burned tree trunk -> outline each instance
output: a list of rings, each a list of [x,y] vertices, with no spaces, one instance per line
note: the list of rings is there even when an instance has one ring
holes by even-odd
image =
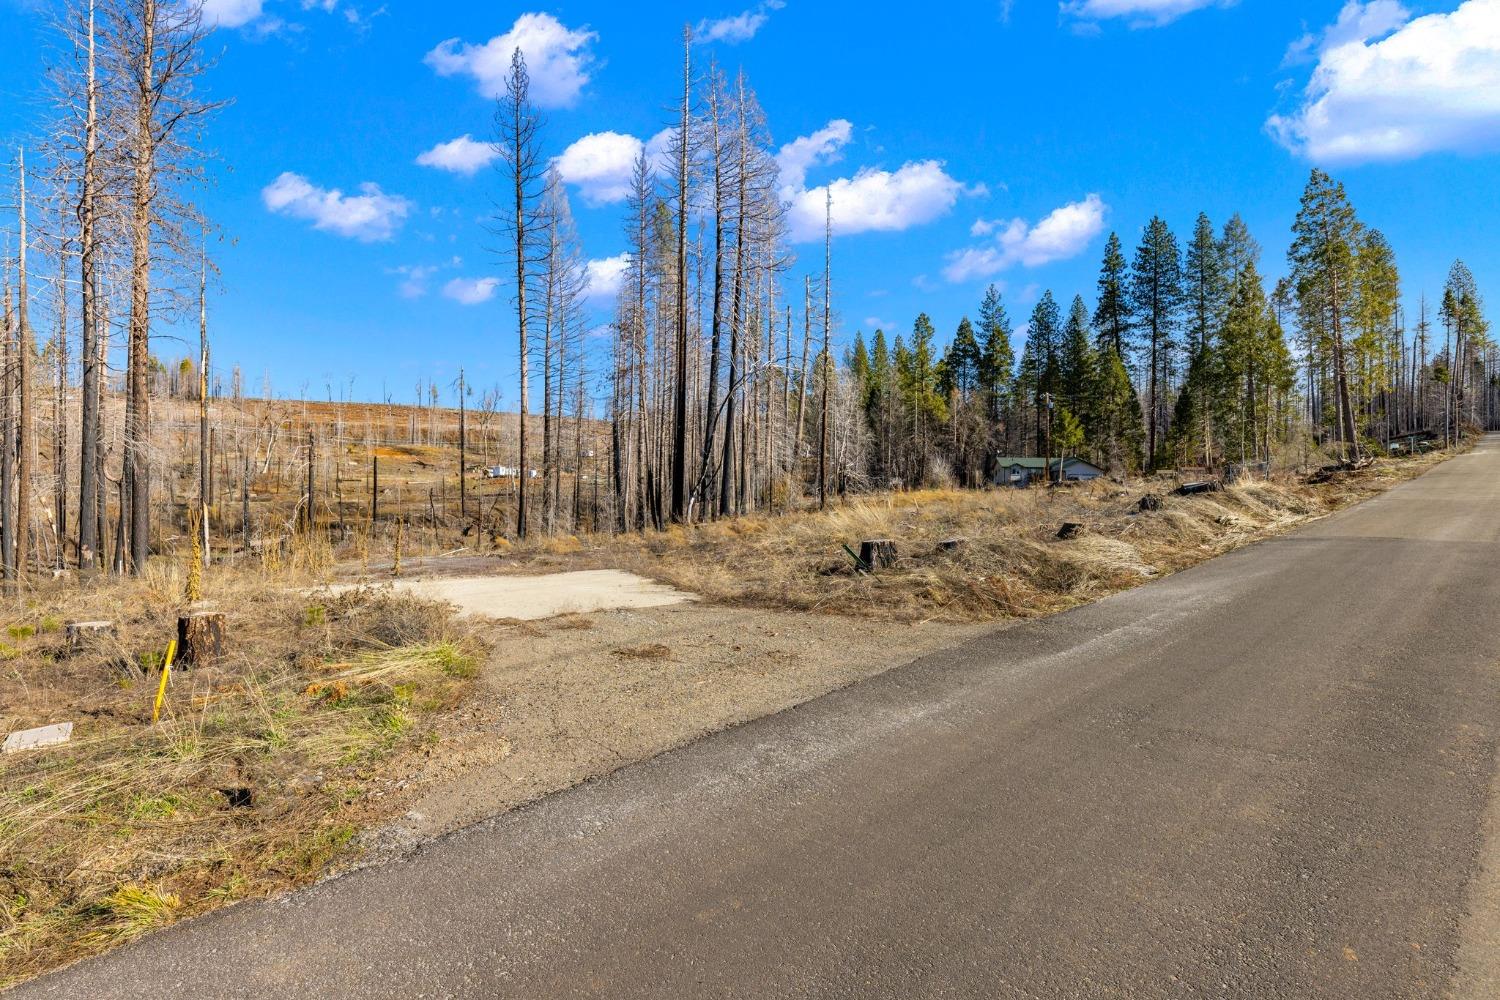
[[[178,664],[184,667],[210,665],[223,656],[225,645],[225,616],[223,612],[209,611],[195,611],[178,617]]]

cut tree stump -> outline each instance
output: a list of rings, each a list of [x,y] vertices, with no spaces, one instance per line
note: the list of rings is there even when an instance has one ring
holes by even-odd
[[[1159,511],[1163,505],[1162,497],[1153,493],[1149,493],[1140,498],[1139,504],[1139,510],[1143,512],[1152,511]]]
[[[225,623],[225,613],[214,611],[195,611],[178,618],[178,648],[176,664],[185,667],[210,665],[224,655]]]
[[[966,547],[969,541],[968,538],[956,537],[939,541],[937,546],[938,552],[952,553],[960,550]]]
[[[115,627],[113,621],[85,621],[66,623],[65,628],[66,647],[70,654],[96,647],[99,643],[115,637]]]
[[[865,540],[860,543],[859,558],[872,571],[895,567],[897,560],[897,550],[894,541],[886,539]]]
[[[1222,483],[1218,480],[1205,480],[1184,483],[1173,492],[1180,496],[1187,496],[1218,492],[1222,491]]]
[[[1075,539],[1081,536],[1084,532],[1084,525],[1077,523],[1069,522],[1063,524],[1057,533],[1056,537],[1060,539],[1067,540]]]

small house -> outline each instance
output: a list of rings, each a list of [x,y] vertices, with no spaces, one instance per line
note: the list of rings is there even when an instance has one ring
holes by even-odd
[[[1035,481],[1045,481],[1047,471],[1050,467],[1050,478],[1056,482],[1074,481],[1083,482],[1094,480],[1104,475],[1104,470],[1080,458],[1052,459],[1049,464],[1046,459],[1038,457],[1002,457],[997,460],[995,485],[1019,488],[1029,487]]]

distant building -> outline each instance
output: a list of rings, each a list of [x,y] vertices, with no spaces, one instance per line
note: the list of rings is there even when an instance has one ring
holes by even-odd
[[[1047,460],[1039,457],[1007,457],[998,458],[995,485],[1021,488],[1028,487],[1035,481],[1044,481],[1048,464]],[[1052,459],[1050,463],[1051,480],[1056,481],[1090,481],[1105,475],[1104,470],[1080,458],[1069,457],[1065,459]]]

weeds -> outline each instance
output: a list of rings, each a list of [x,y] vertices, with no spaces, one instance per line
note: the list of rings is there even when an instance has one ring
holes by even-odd
[[[1336,510],[1417,474],[1448,456],[1437,453],[1417,458],[1383,459],[1370,468],[1324,485],[1310,485],[1290,476],[1235,485],[1219,493],[1164,499],[1160,511],[1140,512],[1137,502],[1145,492],[1169,494],[1176,484],[1168,477],[1122,483],[1101,480],[1063,490],[922,491],[855,498],[822,512],[744,517],[617,540],[612,546],[591,551],[586,559],[653,577],[723,603],[911,621],[971,622],[1049,614],[1131,587]],[[872,575],[859,575],[839,546],[873,538],[895,538],[900,556],[897,568]],[[1065,521],[1084,525],[1083,537],[1061,541],[1054,536]],[[958,536],[966,543],[945,551],[939,543]]]
[[[59,638],[31,637],[13,678],[0,678],[0,698],[8,724],[71,717],[79,722],[72,744],[44,753],[6,758],[0,782],[0,987],[228,901],[272,892],[315,878],[350,852],[355,834],[376,808],[367,797],[340,798],[333,787],[360,787],[378,776],[387,758],[425,743],[435,715],[456,705],[479,668],[472,639],[455,633],[446,608],[392,595],[345,594],[312,612],[295,592],[262,579],[234,580],[223,570],[206,579],[208,597],[236,610],[231,619],[231,655],[217,667],[175,674],[164,721],[152,727],[144,689],[100,682],[119,674],[117,649],[68,657]],[[165,600],[176,574],[167,570],[79,600],[109,603],[117,612],[121,646],[149,649],[136,660],[148,674],[161,664],[153,645],[169,632],[176,604]],[[308,649],[309,632],[289,624],[321,625]]]

